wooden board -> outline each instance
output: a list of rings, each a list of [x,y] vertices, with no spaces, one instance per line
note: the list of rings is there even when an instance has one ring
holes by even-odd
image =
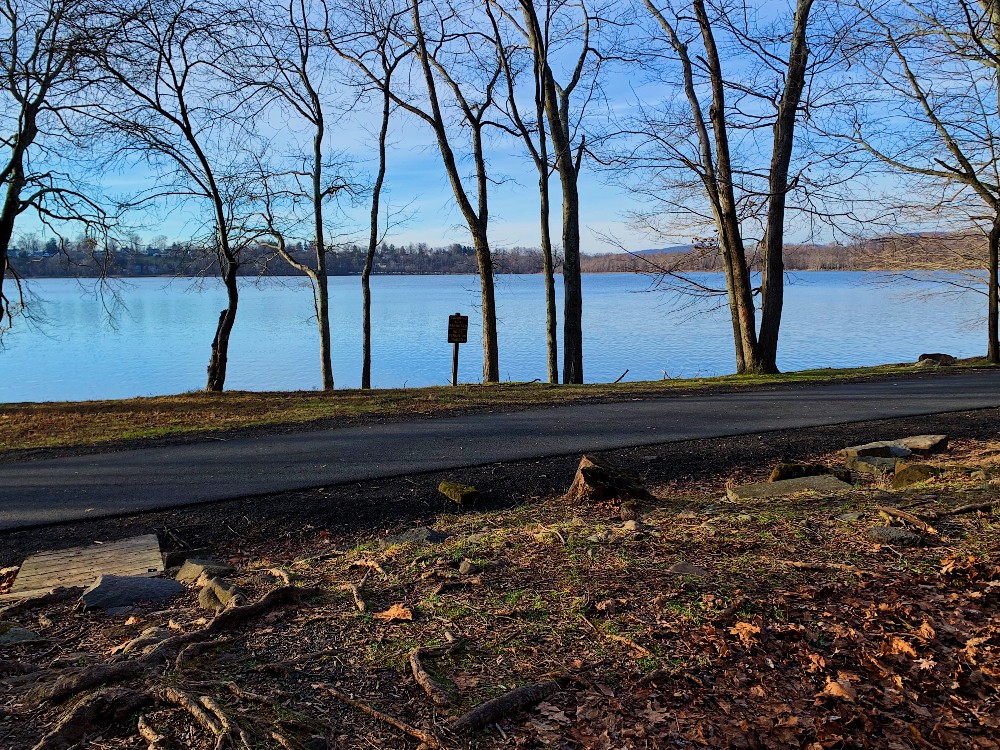
[[[22,565],[9,594],[0,599],[17,598],[34,595],[61,586],[89,586],[100,574],[151,576],[163,572],[163,563],[157,536],[151,534],[108,543],[41,553],[30,557]]]

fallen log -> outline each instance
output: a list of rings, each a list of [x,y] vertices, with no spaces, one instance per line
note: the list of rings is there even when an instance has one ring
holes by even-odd
[[[466,735],[484,728],[505,717],[535,705],[560,689],[559,683],[552,681],[518,687],[472,709],[449,725],[449,730],[458,735]]]

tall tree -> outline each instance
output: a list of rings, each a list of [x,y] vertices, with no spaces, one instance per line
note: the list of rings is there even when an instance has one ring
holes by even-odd
[[[325,43],[325,35],[330,23],[330,12],[325,0],[285,0],[281,4],[262,6],[251,2],[242,9],[257,42],[252,49],[242,49],[230,57],[228,74],[238,86],[261,89],[286,112],[305,125],[309,132],[309,145],[299,160],[302,165],[266,171],[265,180],[280,176],[290,187],[283,191],[292,203],[304,202],[310,215],[312,264],[300,260],[289,253],[284,242],[279,243],[279,253],[286,262],[310,280],[318,329],[322,387],[327,390],[334,389],[331,342],[329,287],[327,273],[327,230],[325,212],[327,202],[341,191],[349,188],[349,183],[330,160],[327,126],[327,110],[335,96],[331,91],[334,73],[329,47]]]
[[[778,339],[783,305],[783,256],[789,195],[801,186],[806,163],[792,171],[797,130],[809,106],[818,106],[819,87],[803,102],[806,87],[841,59],[837,41],[824,40],[821,55],[810,54],[812,21],[814,0],[795,0],[789,18],[776,11],[777,20],[759,21],[761,14],[728,0],[691,0],[683,11],[659,6],[654,0],[642,0],[656,27],[647,41],[662,45],[650,58],[678,72],[684,107],[668,104],[658,110],[640,105],[641,114],[629,128],[628,167],[637,168],[643,185],[636,190],[658,204],[655,210],[686,214],[696,227],[713,226],[722,258],[732,322],[738,372],[777,372]],[[756,250],[762,273],[758,291],[750,280]],[[761,294],[759,334],[756,320],[755,291]],[[735,54],[731,61],[724,55],[729,49]],[[686,170],[694,179],[679,176]],[[754,228],[762,234],[754,241]],[[757,134],[767,133],[769,143]]]
[[[985,257],[981,258],[988,301],[987,354],[991,362],[1000,363],[1000,161],[1000,4],[997,0],[929,0],[919,3],[867,0],[861,3],[868,22],[861,31],[859,57],[868,73],[852,90],[854,102],[840,135],[858,148],[856,154],[907,178],[903,194],[888,198],[910,208],[920,206],[923,215],[961,216],[985,235]]]
[[[106,52],[102,63],[111,85],[107,101],[95,115],[107,133],[119,136],[112,144],[116,158],[153,167],[159,183],[133,201],[136,206],[173,199],[206,209],[205,240],[226,293],[227,305],[220,313],[211,349],[206,390],[221,391],[226,381],[229,343],[239,304],[238,273],[245,249],[260,238],[260,230],[247,225],[255,190],[253,169],[245,163],[246,143],[253,136],[254,114],[243,97],[246,92],[235,92],[222,76],[218,62],[246,44],[236,31],[231,8],[208,0],[145,0],[132,7]]]
[[[95,10],[89,3],[76,0],[6,0],[0,7],[0,130],[3,154],[0,161],[0,333],[10,327],[24,303],[20,279],[9,252],[18,220],[29,213],[58,234],[69,221],[106,231],[110,217],[91,192],[80,185],[67,172],[68,161],[81,141],[79,121],[86,108],[99,75],[90,61],[107,37],[107,29],[94,22]]]
[[[361,388],[371,389],[372,348],[371,303],[371,277],[378,247],[382,239],[382,196],[387,170],[387,145],[395,86],[394,75],[415,49],[414,41],[407,39],[405,20],[407,13],[405,7],[368,0],[357,0],[341,9],[338,17],[342,24],[341,28],[326,27],[327,41],[336,53],[356,67],[361,73],[361,90],[374,91],[381,108],[377,141],[377,168],[371,190],[367,249],[361,274],[363,347]]]

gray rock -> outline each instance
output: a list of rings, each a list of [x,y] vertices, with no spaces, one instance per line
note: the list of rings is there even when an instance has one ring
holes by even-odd
[[[895,458],[904,458],[909,456],[913,453],[911,449],[895,441],[881,441],[860,445],[847,447],[840,452],[844,457],[872,457]]]
[[[873,456],[853,456],[845,459],[845,465],[853,471],[864,474],[879,475],[885,475],[895,473],[898,459]]]
[[[379,544],[383,547],[389,547],[397,544],[412,543],[418,543],[438,544],[444,542],[451,535],[436,531],[426,526],[419,526],[407,530],[400,534],[388,537]]]
[[[830,474],[843,481],[850,483],[851,479],[850,471],[846,469],[828,467],[821,464],[812,464],[792,462],[776,464],[767,481],[774,482],[789,479]]]
[[[633,519],[624,522],[622,526],[622,530],[630,532],[634,532],[638,531],[639,525],[637,521]]]
[[[779,497],[809,491],[828,494],[850,490],[852,486],[829,475],[817,476],[743,485],[726,490],[730,500],[760,499]]]
[[[480,572],[481,568],[470,560],[464,558],[459,565],[459,572],[463,575],[471,575]]]
[[[902,489],[918,483],[923,482],[940,475],[942,471],[936,467],[931,466],[924,464],[912,464],[901,468],[897,467],[897,470],[891,485],[893,489]]]
[[[42,640],[36,633],[11,622],[0,622],[0,646],[11,645],[26,643]]]
[[[977,481],[985,482],[991,479],[991,475],[987,472],[983,470],[978,470],[970,473],[970,479]]]
[[[957,358],[951,355],[942,353],[923,353],[918,358],[918,364],[926,362],[932,362],[942,366],[949,366],[957,363]]]
[[[709,571],[686,561],[680,561],[671,567],[668,572],[677,575],[689,576],[701,578],[709,575]]]
[[[233,572],[233,568],[231,566],[208,559],[187,559],[176,576],[176,580],[182,583],[191,584],[195,583],[203,574],[210,578],[227,575]]]
[[[921,542],[921,537],[914,533],[901,528],[891,527],[873,527],[867,531],[868,537],[874,541],[885,544],[901,546],[919,546]]]
[[[438,491],[440,494],[459,505],[464,505],[473,503],[480,498],[480,494],[474,486],[466,485],[460,483],[444,481],[439,484]]]
[[[909,449],[914,453],[922,454],[935,453],[946,449],[948,444],[948,436],[944,435],[918,435],[901,439],[894,442]]]
[[[109,611],[127,608],[139,603],[164,601],[184,592],[184,587],[176,581],[162,578],[152,578],[137,576],[118,576],[105,574],[98,577],[94,584],[84,591],[81,597],[85,610],[98,609]]]

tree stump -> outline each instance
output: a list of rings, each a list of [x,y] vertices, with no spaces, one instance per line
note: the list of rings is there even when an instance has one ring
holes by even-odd
[[[586,454],[581,459],[573,482],[564,498],[574,502],[598,502],[612,499],[625,500],[650,500],[654,497],[636,481],[619,470]]]

